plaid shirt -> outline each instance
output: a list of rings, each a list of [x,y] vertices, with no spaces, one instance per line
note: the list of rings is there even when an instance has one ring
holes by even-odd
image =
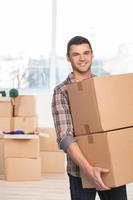
[[[76,141],[75,137],[74,136],[74,132],[71,115],[70,111],[68,98],[67,91],[67,84],[77,81],[73,78],[72,73],[71,73],[64,82],[55,87],[52,102],[52,111],[55,128],[57,136],[57,141],[59,148],[64,150],[65,153],[68,146],[68,145]],[[80,176],[79,173],[79,168],[71,159],[67,153],[67,172],[72,175],[75,176]]]

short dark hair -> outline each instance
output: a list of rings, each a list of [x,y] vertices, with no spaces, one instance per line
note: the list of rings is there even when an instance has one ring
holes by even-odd
[[[88,44],[92,52],[93,52],[92,47],[90,42],[87,38],[80,36],[76,36],[71,39],[70,40],[67,45],[67,55],[69,55],[69,53],[71,45],[77,45],[84,44]]]

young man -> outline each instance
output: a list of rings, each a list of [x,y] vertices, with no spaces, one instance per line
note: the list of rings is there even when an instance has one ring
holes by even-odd
[[[101,200],[127,200],[126,187],[127,186],[123,186],[115,188],[108,188],[103,182],[101,176],[102,173],[108,173],[109,171],[108,169],[104,169],[99,166],[92,166],[86,159],[80,150],[78,145],[74,136],[74,132],[73,128],[72,119],[70,111],[68,98],[67,93],[67,84],[77,81],[81,81],[84,79],[92,77],[91,68],[93,57],[93,51],[90,42],[85,38],[80,36],[76,36],[68,42],[67,49],[67,59],[71,64],[72,68],[72,72],[63,83],[55,87],[53,96],[52,105],[52,112],[56,131],[57,135],[57,141],[60,149],[63,149],[67,156],[67,172],[69,177],[71,200],[95,200],[97,191]],[[79,166],[83,170],[86,175],[94,184],[96,188],[86,189],[82,188],[81,180],[79,170]]]

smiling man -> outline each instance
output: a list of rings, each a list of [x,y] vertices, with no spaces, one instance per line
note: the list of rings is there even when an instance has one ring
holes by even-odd
[[[94,76],[91,72],[91,69],[93,57],[93,51],[90,43],[87,38],[80,36],[76,36],[68,42],[67,49],[67,60],[71,63],[72,71],[64,82],[55,87],[53,96],[52,105],[52,111],[56,132],[57,136],[57,140],[59,148],[64,150],[67,155],[67,172],[69,177],[71,200],[95,200],[96,195],[97,191],[101,200],[127,200],[126,187],[127,186],[123,186],[115,188],[108,188],[103,182],[101,176],[102,173],[108,173],[109,171],[108,169],[104,169],[99,166],[92,166],[86,159],[80,150],[78,145],[74,136],[74,132],[71,113],[70,110],[68,97],[67,92],[67,84],[71,84],[72,82],[81,81],[84,79],[93,77]],[[79,167],[83,170],[87,177],[92,181],[96,188],[87,189],[83,189],[80,176]]]

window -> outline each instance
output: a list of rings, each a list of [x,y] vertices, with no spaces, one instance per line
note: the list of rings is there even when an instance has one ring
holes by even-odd
[[[15,87],[18,88],[38,88],[49,89],[49,78],[50,70],[49,66],[50,60],[51,36],[52,12],[52,0],[11,0],[0,0],[0,24],[1,28],[0,41],[0,87],[7,88]]]
[[[57,84],[63,81],[71,70],[71,66],[66,59],[66,46],[69,39],[76,35],[81,35],[87,37],[91,42],[94,53],[93,72],[98,75],[114,74],[121,73],[132,72],[133,58],[133,30],[131,20],[133,18],[132,5],[132,0],[109,0],[111,1],[103,0],[53,0],[0,0],[0,24],[1,28],[0,37],[0,87],[8,89],[14,87],[19,88],[20,93],[31,93],[38,94],[37,105],[38,105],[39,123],[40,126],[52,126],[52,120],[50,107],[51,101],[51,95],[53,91],[53,87]]]
[[[65,60],[66,46],[68,40],[72,37],[76,35],[81,35],[87,37],[91,41],[94,52],[94,61],[92,70],[98,75],[124,73],[133,71],[132,64],[133,66],[133,28],[131,24],[131,19],[133,18],[132,5],[132,0],[122,0],[124,1],[116,0],[109,0],[111,1],[103,0],[77,0],[66,0],[68,1],[57,0],[57,45],[57,56]]]

